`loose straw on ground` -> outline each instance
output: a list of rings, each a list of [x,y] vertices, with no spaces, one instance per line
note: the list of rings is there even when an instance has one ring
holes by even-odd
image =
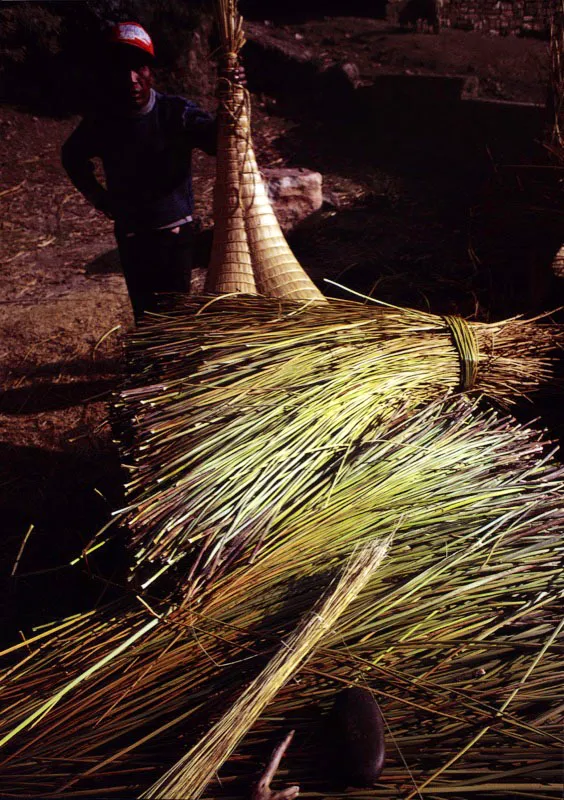
[[[229,710],[199,743],[191,750],[141,797],[162,799],[189,796],[193,800],[197,800],[217,772],[280,689],[302,665],[325,634],[332,629],[339,618],[371,578],[387,552],[389,541],[372,543],[354,553],[344,568],[340,576],[311,611],[305,615],[293,633],[288,636],[280,649]]]
[[[540,433],[491,412],[480,412],[462,399],[420,411],[381,433],[344,465],[337,481],[323,504],[310,497],[272,527],[253,561],[235,560],[228,572],[204,588],[193,603],[173,613],[134,642],[129,637],[150,621],[147,609],[132,598],[39,632],[2,655],[0,739],[19,728],[0,752],[0,781],[4,795],[83,797],[85,792],[140,796],[162,772],[163,756],[170,764],[193,744],[192,732],[220,715],[228,699],[240,691],[241,661],[248,669],[273,651],[320,594],[329,568],[338,568],[357,546],[394,534],[388,556],[300,673],[300,684],[287,683],[223,769],[224,789],[213,794],[239,799],[248,790],[252,768],[260,758],[261,743],[295,727],[301,748],[292,752],[292,776],[312,797],[325,798],[311,771],[312,752],[307,743],[312,718],[300,714],[305,696],[325,709],[339,686],[360,680],[374,691],[404,760],[391,748],[379,791],[381,798],[397,798],[397,785],[420,783],[463,749],[480,728],[495,722],[480,743],[433,783],[434,796],[467,800],[466,786],[497,786],[498,795],[547,798],[547,791],[530,787],[559,781],[562,740],[561,686],[564,680],[563,641],[554,642],[529,676],[531,657],[542,648],[561,619],[564,546],[563,468],[551,458]],[[525,675],[527,680],[507,710],[498,715],[501,705]],[[150,599],[151,608],[165,616],[168,606]]]

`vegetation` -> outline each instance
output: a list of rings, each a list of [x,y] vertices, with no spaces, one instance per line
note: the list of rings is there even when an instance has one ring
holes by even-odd
[[[310,304],[239,295],[208,302],[192,298],[181,300],[176,312],[164,315],[131,335],[128,345],[130,385],[121,392],[116,408],[125,443],[123,459],[131,474],[127,487],[134,568],[145,586],[175,565],[175,581],[193,590],[226,570],[241,553],[250,559],[268,531],[311,500],[325,502],[345,465],[392,420],[461,387],[461,360],[475,372],[475,383],[464,388],[506,404],[550,377],[550,354],[561,333],[557,327],[519,320],[502,323],[466,325],[468,340],[455,344],[451,323],[434,315],[382,305],[342,301]]]

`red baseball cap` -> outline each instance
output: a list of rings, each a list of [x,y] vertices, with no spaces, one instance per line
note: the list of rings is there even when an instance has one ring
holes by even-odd
[[[128,45],[139,49],[153,58],[155,56],[153,43],[147,31],[137,22],[118,22],[109,30],[108,41],[112,44]]]

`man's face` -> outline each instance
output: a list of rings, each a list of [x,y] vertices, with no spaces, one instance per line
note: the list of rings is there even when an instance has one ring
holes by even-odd
[[[149,101],[152,84],[152,74],[150,66],[129,46],[128,50],[120,51],[111,61],[109,67],[109,87],[115,103],[120,108],[134,111],[142,109]]]

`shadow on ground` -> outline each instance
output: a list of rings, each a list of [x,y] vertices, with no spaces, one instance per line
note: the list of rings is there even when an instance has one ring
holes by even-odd
[[[2,510],[3,525],[2,554],[4,590],[0,592],[5,607],[1,616],[7,624],[6,630],[15,630],[44,623],[56,618],[92,608],[103,599],[111,599],[113,590],[88,575],[88,568],[93,573],[101,572],[109,578],[119,580],[123,577],[126,561],[123,548],[118,540],[95,556],[85,566],[71,567],[70,562],[79,555],[98,530],[110,520],[112,510],[121,506],[123,478],[117,452],[111,449],[81,453],[77,447],[64,452],[49,451],[39,447],[20,447],[0,445],[0,480],[3,495]],[[18,554],[31,524],[33,528],[21,553],[14,576],[10,575],[14,570]]]
[[[312,119],[302,109],[294,112],[300,121],[278,145],[288,162],[362,181],[367,191],[353,206],[307,221],[290,238],[298,256],[315,276],[344,277],[358,291],[375,292],[389,302],[429,308],[437,313],[477,314],[483,320],[551,310],[562,301],[562,290],[550,267],[563,240],[559,174],[541,145],[544,121],[543,110],[537,106],[440,99],[414,101],[399,108],[381,101],[385,93],[360,101],[356,95],[336,106],[335,115]]]
[[[124,549],[118,538],[111,546],[104,548],[88,562],[74,567],[69,566],[99,529],[110,520],[112,511],[123,505],[123,476],[117,448],[111,444],[107,425],[102,432],[91,428],[103,421],[105,414],[103,403],[96,406],[93,401],[106,401],[119,381],[120,361],[115,356],[95,360],[86,358],[53,362],[30,369],[29,365],[13,366],[9,373],[14,387],[0,394],[0,412],[5,418],[6,439],[0,446],[0,476],[3,534],[0,546],[0,560],[3,565],[0,590],[3,606],[0,612],[8,630],[24,629],[92,607],[103,598],[110,598],[115,590],[87,575],[100,573],[113,580],[123,576],[125,561]],[[42,441],[36,431],[44,431],[50,435],[42,446],[20,444],[21,440]],[[17,385],[19,376],[26,385]]]
[[[86,266],[85,272],[87,276],[110,274],[122,274],[122,271],[118,251],[117,248],[100,255]]]
[[[115,387],[115,380],[104,378],[103,379],[64,383],[40,381],[26,387],[7,390],[0,395],[0,413],[9,415],[34,414],[47,411],[60,410],[97,400],[109,399],[111,392]]]

